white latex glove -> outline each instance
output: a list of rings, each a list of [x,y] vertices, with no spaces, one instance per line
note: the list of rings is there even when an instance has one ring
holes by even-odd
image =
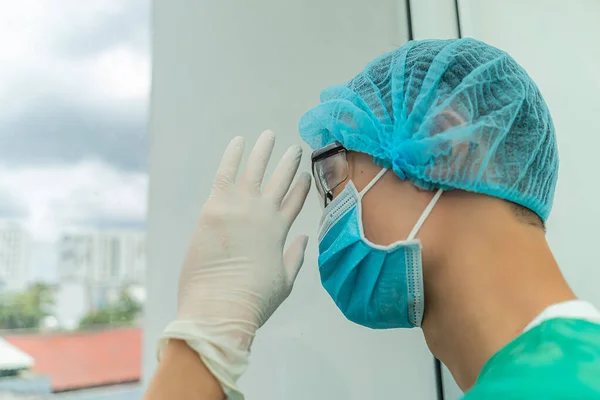
[[[246,167],[237,185],[236,178],[244,151],[244,139],[240,137],[234,139],[227,148],[214,181],[212,192],[201,212],[180,276],[177,319],[167,327],[159,344],[159,353],[169,338],[182,339],[201,356],[204,363],[221,383],[228,399],[244,399],[235,383],[247,366],[250,347],[255,333],[289,295],[298,272],[303,262],[308,238],[303,236],[297,238],[284,255],[283,250],[290,227],[302,208],[310,188],[311,175],[304,172],[290,191],[290,187],[298,169],[302,154],[300,146],[294,146],[286,152],[268,183],[262,188],[263,177],[274,146],[275,138],[272,132],[267,131],[260,136],[247,162]]]

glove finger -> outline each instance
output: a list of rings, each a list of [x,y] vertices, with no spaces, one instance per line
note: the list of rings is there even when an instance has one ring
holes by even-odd
[[[303,172],[298,179],[283,201],[281,208],[282,213],[286,219],[289,228],[291,226],[299,214],[304,205],[311,186],[311,175],[307,172]]]
[[[266,197],[270,198],[279,208],[285,196],[289,190],[293,180],[298,170],[302,156],[302,148],[299,146],[294,146],[289,148],[280,161],[274,173],[265,186],[263,193]]]
[[[214,179],[214,187],[219,187],[230,186],[234,184],[244,152],[245,146],[245,142],[244,138],[238,136],[231,141],[227,147],[222,158],[221,162]]]
[[[300,269],[303,264],[305,255],[305,251],[308,243],[308,236],[302,235],[297,237],[287,250],[284,255],[284,267],[286,271],[287,282],[290,288],[292,286],[298,274]]]
[[[271,131],[264,131],[257,141],[249,157],[244,171],[240,180],[239,187],[253,193],[258,193],[260,190],[266,169],[274,147],[275,139],[275,134]]]

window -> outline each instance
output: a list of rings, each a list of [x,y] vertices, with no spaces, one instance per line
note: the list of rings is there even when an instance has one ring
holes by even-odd
[[[145,298],[145,255],[138,250],[145,240],[146,190],[146,113],[149,84],[149,0],[118,1],[108,0],[55,0],[49,8],[34,0],[2,2],[0,9],[0,83],[0,102],[4,104],[0,117],[0,398],[140,399],[141,319]],[[106,348],[117,349],[114,359],[106,358]],[[82,366],[95,364],[94,372]]]

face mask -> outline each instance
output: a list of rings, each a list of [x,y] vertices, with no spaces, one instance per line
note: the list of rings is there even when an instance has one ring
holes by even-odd
[[[320,224],[319,235],[319,266],[322,284],[346,318],[358,324],[375,329],[404,328],[420,327],[424,309],[424,298],[422,274],[421,243],[414,238],[441,195],[443,190],[438,191],[414,227],[407,240],[397,242],[387,246],[372,244],[364,235],[361,212],[362,208],[361,200],[365,193],[386,173],[384,168],[360,194],[350,180],[345,188],[327,207]]]

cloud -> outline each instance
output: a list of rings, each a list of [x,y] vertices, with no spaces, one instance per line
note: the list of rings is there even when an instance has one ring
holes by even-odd
[[[100,160],[119,169],[139,171],[145,170],[147,147],[145,117],[141,110],[127,110],[123,112],[87,107],[63,99],[39,98],[36,103],[0,125],[0,164],[16,167],[31,166],[47,166],[69,164],[95,159]]]
[[[144,169],[146,106],[149,89],[150,69],[148,49],[149,13],[149,1],[135,0],[122,1],[112,0],[81,1],[77,0],[54,0],[51,4],[34,0],[21,0],[17,2],[2,0],[0,19],[0,91],[0,162],[11,165],[52,164],[59,162],[76,162],[88,158],[97,158],[123,169]]]
[[[70,227],[111,225],[137,227],[143,227],[146,215],[146,196],[148,180],[144,173],[134,172],[124,172],[102,163],[94,162],[83,162],[76,165],[39,168],[27,167],[19,169],[0,167],[0,193],[12,193],[15,201],[29,211],[24,221],[36,240],[54,241],[63,230]]]
[[[61,34],[53,43],[61,56],[69,57],[86,57],[109,50],[116,43],[126,42],[129,46],[145,54],[149,53],[150,46],[148,31],[150,15],[150,0],[106,1],[95,1],[96,8],[90,8],[87,2],[76,1],[62,3],[72,3],[69,9],[74,13],[73,18],[79,19],[84,18],[89,23],[79,24],[64,24],[64,20],[67,16],[63,14],[54,20],[62,25]]]
[[[62,229],[77,225],[144,228],[147,183],[146,168],[146,112],[150,81],[149,40],[150,0],[54,0],[50,2],[35,0],[0,0],[0,124],[0,218],[22,219],[31,230],[35,240],[53,240]]]

